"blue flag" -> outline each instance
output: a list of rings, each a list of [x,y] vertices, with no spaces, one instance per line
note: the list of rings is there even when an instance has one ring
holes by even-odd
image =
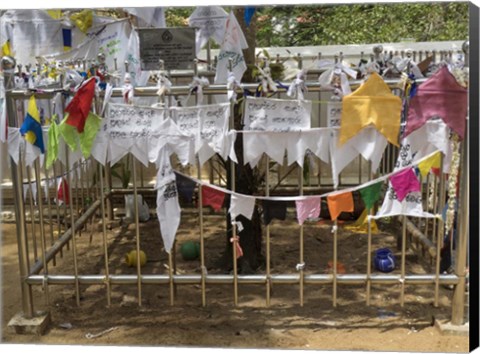
[[[252,18],[254,14],[256,9],[255,7],[251,7],[247,6],[244,10],[244,20],[247,27],[250,25],[251,19]]]
[[[29,101],[27,113],[23,123],[20,129],[20,132],[25,138],[28,142],[40,148],[42,154],[45,152],[43,138],[42,128],[40,119],[40,115],[36,103],[35,98],[32,94]]]

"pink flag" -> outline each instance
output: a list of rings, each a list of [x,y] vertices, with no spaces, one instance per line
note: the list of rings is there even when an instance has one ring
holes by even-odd
[[[436,116],[440,117],[446,124],[462,138],[464,137],[467,109],[468,90],[460,85],[445,65],[426,81],[418,87],[418,90],[411,100],[409,105],[405,136],[407,136],[411,133],[425,124],[427,120]]]
[[[321,198],[317,197],[313,197],[303,200],[299,200],[295,202],[296,204],[297,218],[300,225],[302,225],[307,218],[317,218],[320,213],[320,207]]]
[[[397,196],[398,201],[402,201],[410,192],[420,192],[421,190],[419,181],[412,168],[408,168],[410,169],[405,170],[390,177],[390,181],[393,188]]]

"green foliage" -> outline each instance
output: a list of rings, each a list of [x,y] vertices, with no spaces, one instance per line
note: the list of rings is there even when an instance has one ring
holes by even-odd
[[[128,188],[130,182],[131,176],[130,165],[131,167],[131,157],[129,153],[123,160],[124,161],[119,162],[112,166],[111,171],[111,175],[114,177],[118,178],[121,182],[124,189]]]
[[[446,2],[438,3],[424,2],[422,3],[390,3],[337,5],[275,6],[258,7],[255,15],[257,19],[257,47],[278,47],[347,44],[382,43],[406,41],[432,41],[465,40],[468,35],[468,2]],[[166,12],[166,21],[168,26],[175,27],[189,26],[187,19],[195,9],[194,7],[169,7]],[[230,7],[224,7],[226,11],[230,11]]]
[[[468,34],[468,3],[460,2],[453,3],[416,3],[332,5],[290,6],[263,7],[257,11],[257,47],[325,45],[399,42],[407,40],[412,41],[429,41],[462,40],[466,39]]]

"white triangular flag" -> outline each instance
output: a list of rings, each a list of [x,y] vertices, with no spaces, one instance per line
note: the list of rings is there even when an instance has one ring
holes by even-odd
[[[128,42],[128,46],[125,58],[125,62],[128,62],[128,68],[130,76],[130,80],[134,87],[137,86],[141,87],[146,85],[150,76],[150,71],[141,71],[140,57],[139,40],[139,36],[137,30],[132,30]]]
[[[231,201],[230,205],[229,212],[233,220],[240,215],[244,215],[247,219],[251,220],[254,209],[255,203],[255,199],[254,197],[232,194],[231,197]]]
[[[160,229],[166,252],[170,254],[178,227],[180,223],[181,211],[178,200],[178,194],[175,180],[158,188],[157,193],[157,208],[156,210],[160,225]]]
[[[226,23],[225,36],[223,40],[218,58],[217,66],[216,70],[215,83],[220,84],[224,84],[227,82],[229,67],[229,59],[232,59],[232,71],[238,81],[240,81],[247,68],[243,55],[242,49],[249,48],[240,26],[232,10]]]

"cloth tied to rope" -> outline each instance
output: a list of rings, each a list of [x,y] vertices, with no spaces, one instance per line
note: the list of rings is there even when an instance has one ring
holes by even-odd
[[[302,69],[297,75],[290,86],[289,87],[287,91],[287,96],[291,97],[295,97],[300,100],[304,100],[304,94],[307,90],[304,79],[306,73],[305,69]]]
[[[230,242],[235,244],[234,245],[236,250],[236,257],[237,259],[243,256],[243,251],[240,245],[239,238],[239,236],[232,236],[234,237],[230,238]]]
[[[355,80],[357,76],[357,71],[350,68],[342,62],[336,63],[331,60],[326,59],[324,60],[320,60],[317,64],[318,69],[325,69],[325,71],[320,75],[318,80],[321,87],[331,87],[333,83],[335,76],[340,77],[340,86],[342,95],[346,95],[352,92],[349,84],[348,77],[350,77]]]

